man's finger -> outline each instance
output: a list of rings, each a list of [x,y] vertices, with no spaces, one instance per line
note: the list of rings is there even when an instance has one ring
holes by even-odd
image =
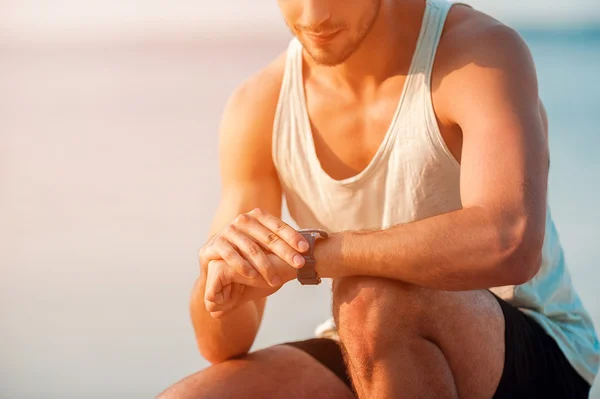
[[[224,235],[216,240],[215,241],[212,246],[215,253],[219,258],[224,260],[230,267],[243,276],[249,278],[255,278],[258,274],[253,264],[243,257],[239,252],[239,248],[232,242],[234,237],[239,234],[234,231],[234,227],[227,231],[227,235]],[[265,256],[265,262],[268,262]]]
[[[227,312],[220,311],[218,312],[212,312],[210,313],[213,318],[215,319],[219,319],[223,318],[226,314]]]
[[[227,240],[231,241],[252,265],[252,266],[264,279],[268,283],[272,286],[275,286],[279,284],[276,278],[280,278],[277,273],[277,270],[263,251],[260,245],[246,234],[232,227],[228,232]]]
[[[205,290],[205,301],[213,302],[218,303],[223,301],[223,286],[222,281],[219,275],[222,273],[222,267],[224,263],[226,267],[226,262],[214,260],[209,262],[207,269],[206,285]]]
[[[309,244],[298,231],[277,217],[259,209],[255,209],[249,213],[259,220],[263,225],[276,234],[288,244],[293,250],[303,253],[309,249]]]
[[[227,313],[235,309],[244,303],[249,301],[241,301],[243,294],[243,292],[239,292],[240,298],[236,301],[231,300],[231,297],[226,301],[219,303],[211,301],[205,301],[206,308],[208,312],[212,313],[217,312]],[[230,294],[231,296],[233,290],[232,285],[229,285]],[[238,289],[239,291],[239,284]]]
[[[288,243],[284,238],[279,235],[280,233],[288,237],[290,234],[297,235],[303,240],[302,236],[289,226],[280,220],[270,215],[265,214],[255,210],[244,217],[241,215],[236,220],[236,229],[243,232],[249,236],[257,243],[282,259],[292,267],[298,268],[304,265],[304,258],[295,248],[298,244],[295,239],[291,239],[292,244]]]
[[[212,302],[207,302],[206,306],[211,315],[216,314],[220,317],[236,309],[240,306],[248,302],[259,299],[268,297],[278,291],[282,287],[270,288],[245,290],[235,295],[240,295],[239,299],[234,302],[231,301],[220,304]]]
[[[232,286],[232,284],[227,284],[222,291],[223,297],[223,303],[225,303],[230,302],[231,298]]]

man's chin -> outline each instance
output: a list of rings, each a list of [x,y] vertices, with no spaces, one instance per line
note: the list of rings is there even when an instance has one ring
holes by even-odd
[[[315,63],[321,66],[332,67],[339,65],[346,61],[348,57],[342,57],[336,54],[329,53],[321,51],[312,51],[314,52],[309,52],[309,54]]]

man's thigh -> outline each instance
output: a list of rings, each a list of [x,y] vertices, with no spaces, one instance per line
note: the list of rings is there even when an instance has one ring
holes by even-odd
[[[252,353],[242,358],[228,361],[208,368],[184,379],[162,393],[157,399],[235,399],[240,398],[299,399],[327,399],[331,398],[348,399],[354,399],[353,395],[343,382],[331,371],[312,357],[303,351],[286,345],[280,345]]]
[[[447,360],[455,381],[459,397],[472,398],[489,398],[495,393],[500,382],[503,373],[507,348],[505,338],[505,327],[506,321],[501,307],[496,297],[487,290],[463,292],[430,292],[433,310],[429,315],[430,321],[429,326],[424,329],[425,333],[440,349]]]
[[[471,392],[477,392],[477,385],[484,386],[493,382],[493,399],[520,399],[556,397],[578,399],[583,399],[589,396],[589,384],[582,379],[572,367],[552,337],[549,336],[537,322],[504,300],[486,290],[477,292],[470,303],[464,305],[456,304],[451,306],[460,309],[463,305],[471,315],[460,316],[457,321],[442,318],[438,327],[442,329],[440,343],[453,371],[461,397],[472,397]],[[452,308],[444,306],[443,312],[453,315]],[[454,322],[462,322],[464,326],[453,329]],[[444,330],[455,334],[442,334]],[[458,341],[458,345],[453,345],[452,340]]]

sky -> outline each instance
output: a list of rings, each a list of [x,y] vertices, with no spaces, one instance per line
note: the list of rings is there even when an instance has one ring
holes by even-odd
[[[270,31],[284,28],[275,0],[230,0],[222,2],[207,0],[131,0],[123,2],[100,0],[0,0],[0,33],[24,37],[46,35],[90,34],[139,32],[178,33],[218,30],[229,32],[233,29],[238,30]],[[596,0],[465,0],[474,6],[510,24],[542,26],[593,24],[600,24],[600,1]]]

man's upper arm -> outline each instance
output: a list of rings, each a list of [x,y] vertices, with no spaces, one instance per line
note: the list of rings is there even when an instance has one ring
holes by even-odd
[[[445,92],[450,94],[447,103],[448,117],[462,129],[463,143],[461,158],[461,195],[463,207],[483,207],[494,211],[495,221],[508,229],[522,230],[519,236],[532,248],[540,248],[543,241],[545,223],[548,168],[548,147],[544,123],[540,110],[540,104],[535,66],[527,46],[518,34],[506,26],[492,23],[473,38],[467,39],[470,43],[454,63],[457,70],[448,72]]]
[[[272,64],[245,82],[232,94],[224,110],[220,127],[219,152],[221,179],[221,201],[217,216],[213,224],[213,230],[218,229],[239,214],[260,207],[275,215],[280,215],[281,210],[282,196],[277,173],[272,160],[271,148],[273,124],[282,77],[282,62],[281,57]]]

